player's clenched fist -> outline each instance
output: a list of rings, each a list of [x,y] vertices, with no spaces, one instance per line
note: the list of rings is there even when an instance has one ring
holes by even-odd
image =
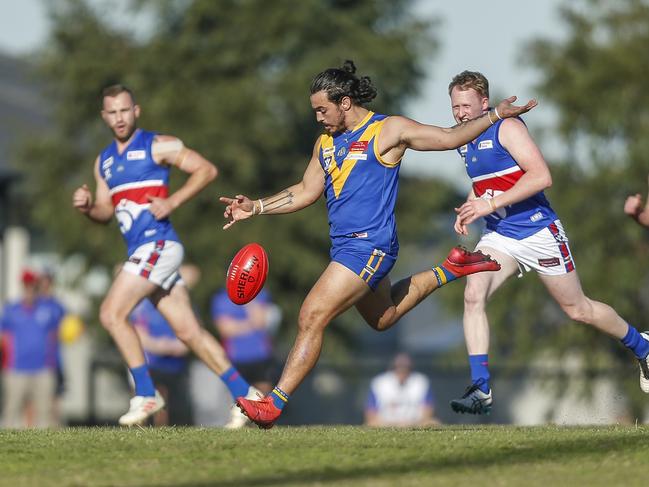
[[[86,214],[90,209],[92,205],[92,194],[87,185],[84,184],[76,190],[73,195],[73,206],[81,212]]]

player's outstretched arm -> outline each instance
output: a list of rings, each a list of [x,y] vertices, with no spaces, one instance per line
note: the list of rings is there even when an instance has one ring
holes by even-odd
[[[157,163],[172,165],[186,173],[190,176],[180,188],[166,198],[154,197],[148,197],[151,203],[149,210],[157,220],[166,218],[177,208],[196,195],[218,176],[218,171],[216,167],[199,153],[186,147],[180,139],[167,135],[158,135],[152,145],[152,156]]]
[[[438,151],[455,149],[473,140],[499,119],[515,117],[527,112],[538,105],[536,100],[531,100],[522,106],[516,106],[512,104],[516,99],[515,95],[504,100],[494,109],[475,119],[460,123],[450,128],[446,128],[430,125],[422,124],[405,117],[390,117],[386,122],[381,138],[391,135],[393,146],[402,145],[404,149],[408,148],[420,151]]]
[[[247,219],[259,214],[280,214],[296,212],[314,203],[322,194],[324,190],[324,173],[317,156],[317,150],[318,144],[316,143],[312,157],[308,165],[301,182],[291,186],[276,194],[271,196],[253,200],[243,195],[238,195],[233,198],[227,197],[220,197],[220,201],[226,205],[224,217],[229,220],[222,229],[227,229],[238,221]]]
[[[99,173],[99,157],[95,161],[95,166],[94,173],[96,185],[96,191],[94,201],[90,190],[86,184],[76,189],[73,195],[73,207],[93,221],[100,223],[108,223],[111,219],[113,215],[113,207],[110,196],[109,189],[107,185]]]

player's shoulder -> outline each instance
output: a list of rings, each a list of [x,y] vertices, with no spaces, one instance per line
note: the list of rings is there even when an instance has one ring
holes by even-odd
[[[509,117],[501,121],[500,124],[499,130],[516,130],[514,131],[522,130],[527,131],[527,126],[521,117]]]
[[[415,121],[403,115],[384,115],[382,119],[384,126],[396,126],[403,125],[415,122]]]
[[[167,142],[180,140],[180,138],[176,136],[169,134],[157,134],[157,133],[153,135],[153,138],[154,142]]]

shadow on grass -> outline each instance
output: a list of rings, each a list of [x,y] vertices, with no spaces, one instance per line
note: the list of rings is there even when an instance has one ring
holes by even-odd
[[[343,467],[328,464],[321,467],[306,467],[301,471],[275,475],[253,476],[227,480],[216,479],[206,482],[175,483],[167,486],[231,486],[242,487],[302,484],[311,482],[332,483],[338,481],[348,481],[395,476],[406,474],[422,474],[459,472],[484,467],[504,466],[508,467],[519,464],[559,461],[564,462],[584,459],[595,454],[602,454],[635,452],[647,446],[641,437],[610,437],[588,442],[576,438],[544,440],[517,446],[498,447],[494,449],[464,451],[460,454],[449,457],[449,453],[436,451],[435,456],[427,460],[421,458],[421,454],[410,460],[401,458],[395,463],[385,462],[379,466],[352,465]]]

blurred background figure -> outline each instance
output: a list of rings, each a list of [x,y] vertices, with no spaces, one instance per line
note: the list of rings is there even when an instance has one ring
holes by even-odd
[[[42,305],[48,307],[50,311],[54,316],[58,316],[58,330],[57,334],[59,342],[64,342],[67,337],[62,335],[65,322],[66,310],[64,306],[54,293],[54,285],[55,277],[52,269],[46,268],[39,274],[37,293],[38,291],[38,298]],[[60,425],[60,410],[59,403],[65,388],[65,378],[62,366],[62,351],[60,345],[57,349],[56,385],[55,402],[53,408],[54,422]],[[66,325],[66,335],[69,331]]]
[[[211,312],[213,323],[217,330],[227,354],[234,366],[250,384],[258,389],[264,394],[269,393],[276,378],[276,366],[273,356],[272,336],[281,318],[278,307],[272,303],[268,292],[263,289],[256,298],[249,303],[243,306],[235,304],[230,300],[225,290],[216,293],[212,299]]]
[[[391,426],[406,427],[427,426],[441,424],[435,415],[433,395],[429,379],[421,373],[412,370],[412,359],[406,353],[399,353],[392,361],[391,369],[379,375],[372,379],[365,409],[365,425],[377,427]]]
[[[166,401],[166,407],[154,415],[153,424],[157,426],[168,425],[193,425],[193,410],[189,386],[188,359],[189,350],[182,341],[177,338],[173,330],[169,324],[148,299],[143,299],[136,307],[130,317],[140,339],[154,384]],[[180,274],[188,290],[192,289],[200,278],[200,270],[194,265],[187,264],[180,267]]]
[[[641,193],[637,193],[633,195],[629,195],[625,201],[624,208],[624,213],[633,218],[636,222],[645,227],[649,227],[649,196],[644,204]]]
[[[57,386],[57,372],[60,368],[59,358],[60,354],[58,337],[59,327],[65,312],[59,302],[52,295],[39,296],[39,276],[31,270],[24,270],[22,274],[23,295],[18,301],[7,304],[4,308],[0,325],[0,332],[2,339],[3,363],[3,425],[8,428],[16,428],[31,427],[44,428],[56,426],[58,421],[55,412],[55,405]]]

